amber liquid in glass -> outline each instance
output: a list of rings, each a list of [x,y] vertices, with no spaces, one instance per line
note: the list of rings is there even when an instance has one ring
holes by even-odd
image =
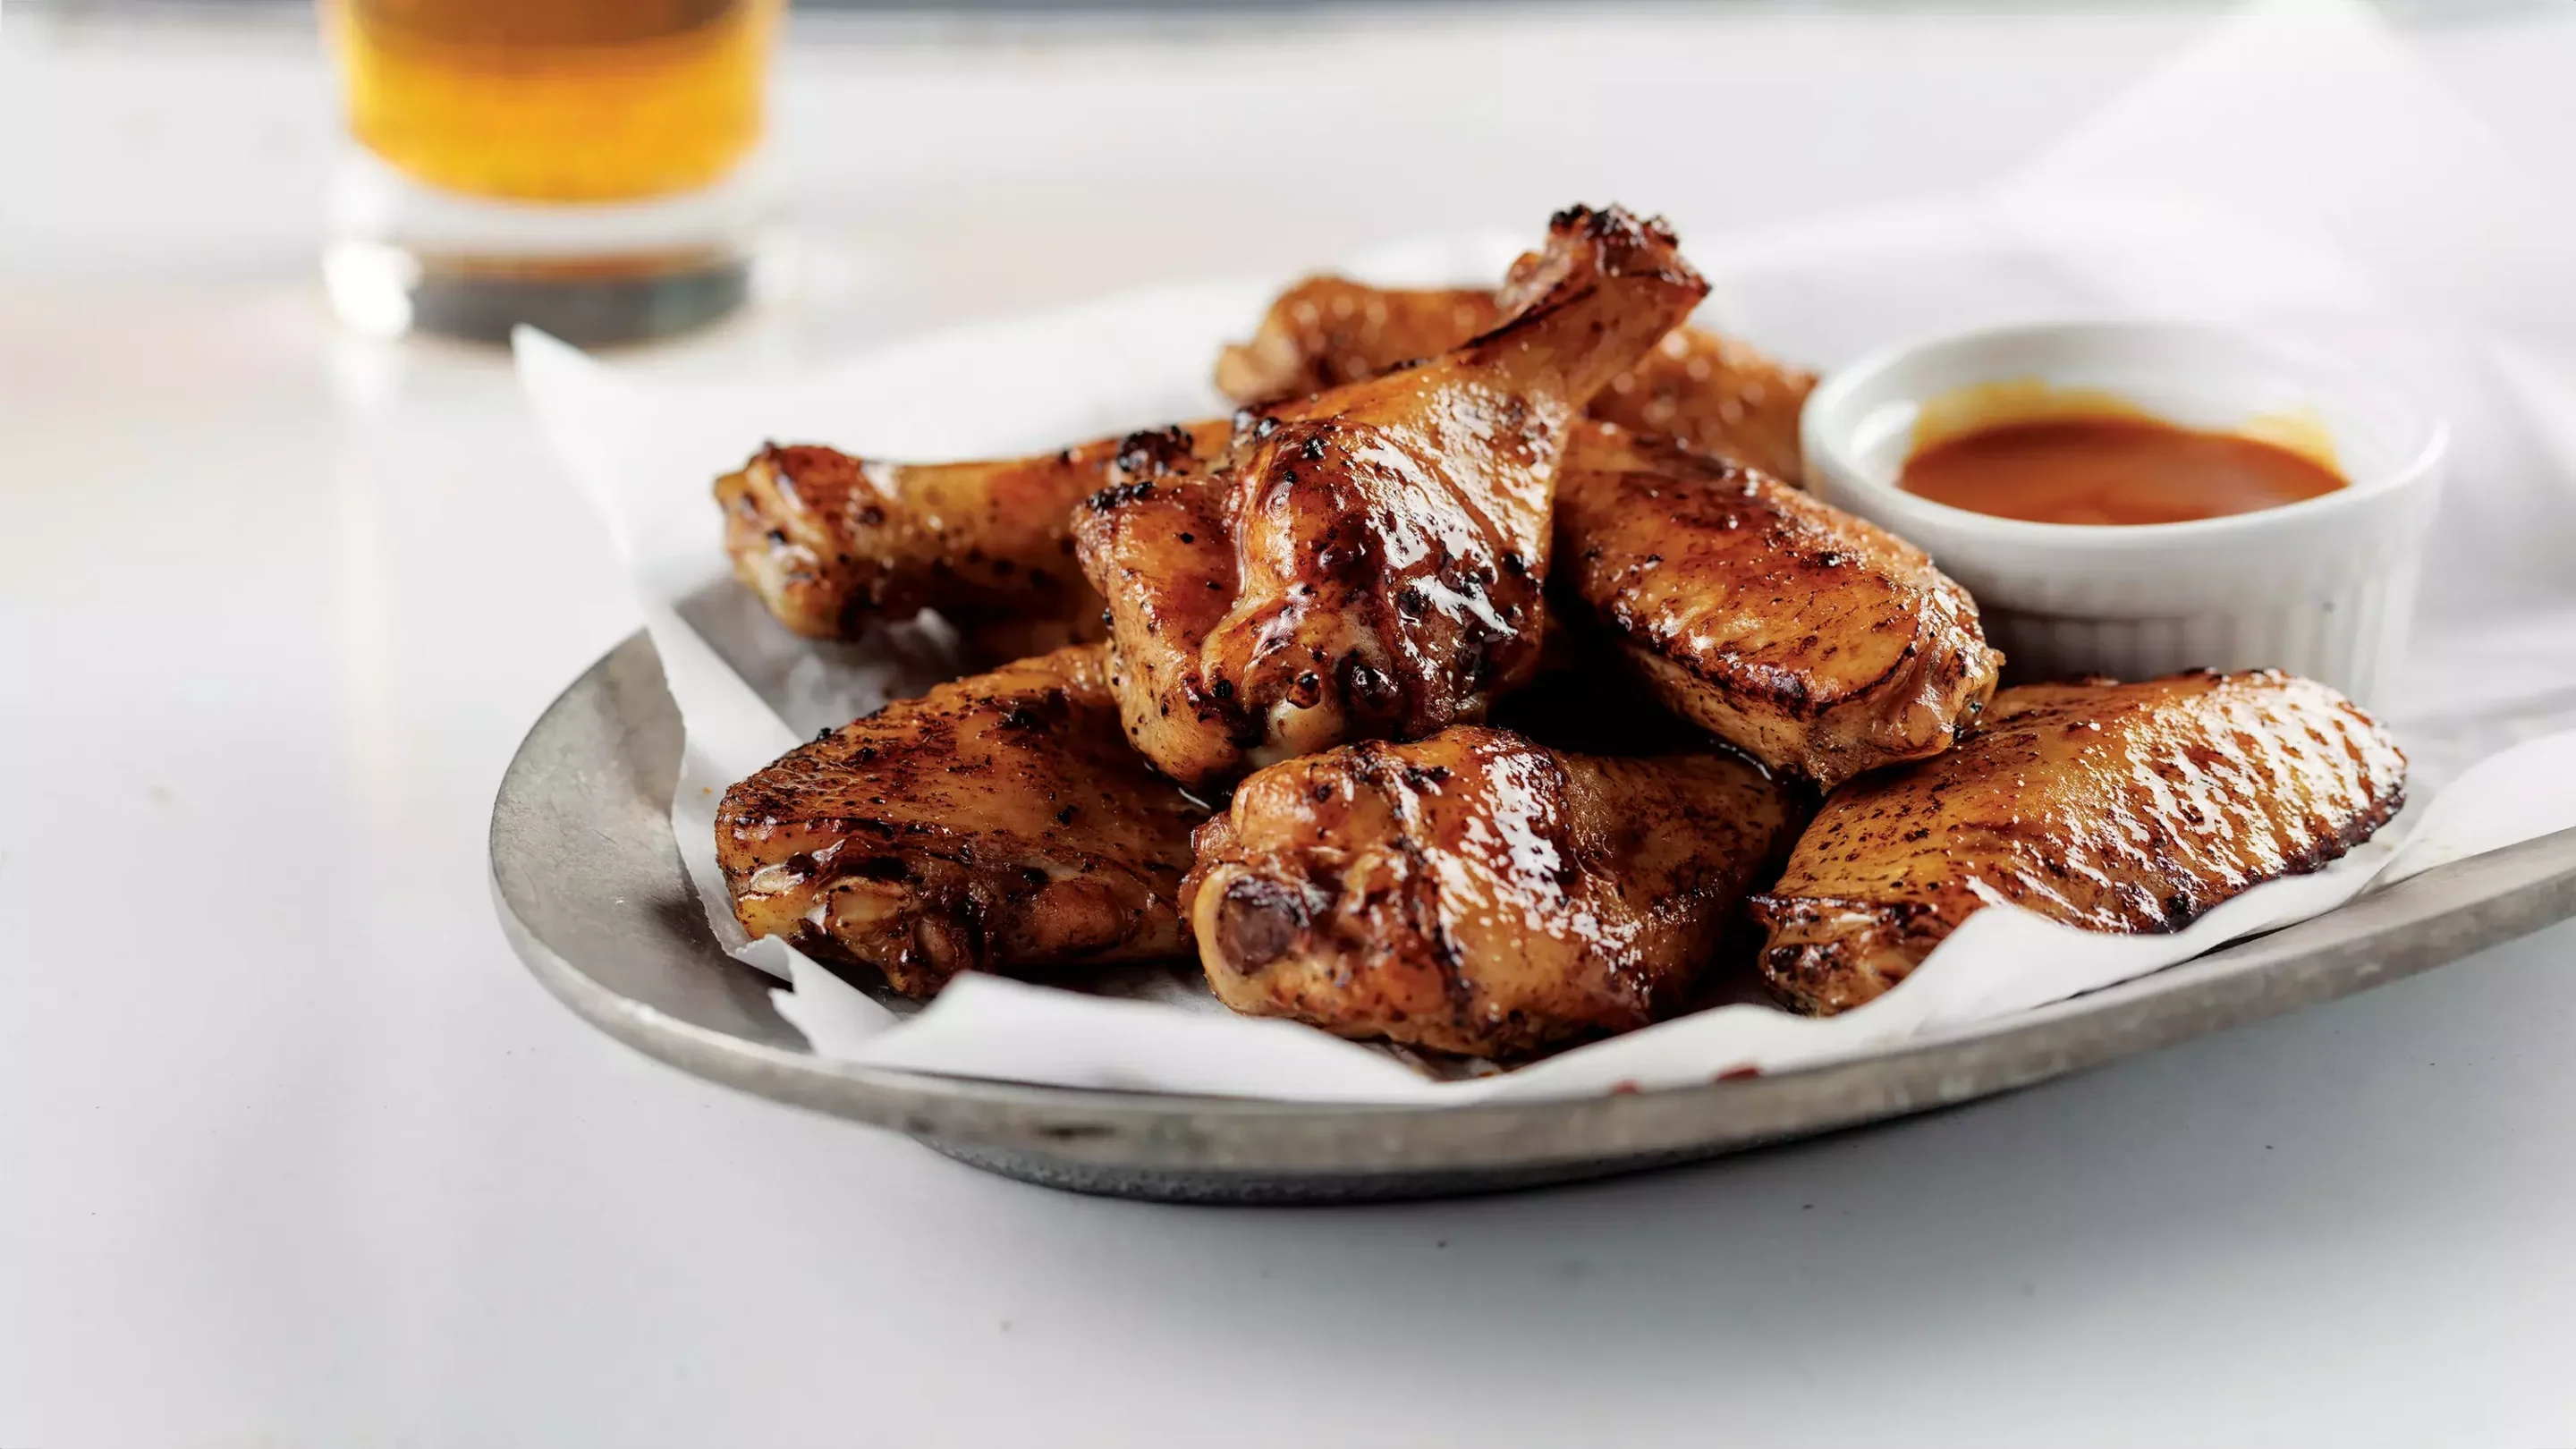
[[[687,193],[721,181],[760,138],[763,70],[780,0],[324,0],[326,21],[341,56],[352,129],[368,150],[414,180],[463,195],[540,203],[625,202]]]

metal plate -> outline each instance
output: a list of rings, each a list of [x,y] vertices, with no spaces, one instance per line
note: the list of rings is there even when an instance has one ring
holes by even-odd
[[[577,1013],[627,1044],[684,1070],[764,1097],[901,1131],[976,1167],[1071,1190],[1170,1200],[1253,1202],[1351,1201],[1507,1189],[1670,1164],[1966,1101],[2370,987],[2450,960],[2576,914],[2576,830],[2427,872],[2323,916],[2123,985],[1880,1056],[1693,1088],[1564,1101],[1443,1108],[1295,1104],[1010,1084],[847,1065],[815,1057],[769,1001],[770,978],[725,956],[712,937],[678,858],[667,810],[681,755],[681,727],[649,639],[636,634],[584,673],[535,724],[503,778],[489,838],[496,900],[507,935],[534,973]]]

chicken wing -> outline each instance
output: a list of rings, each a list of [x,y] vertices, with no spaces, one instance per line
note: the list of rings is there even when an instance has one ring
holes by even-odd
[[[1922,764],[1857,780],[1834,793],[1794,848],[1781,880],[1753,906],[1768,933],[1762,970],[1777,994],[1799,1010],[1826,1015],[1866,1002],[1905,978],[1938,943],[1983,904],[2002,899],[2090,931],[2137,933],[2175,931],[2222,901],[2271,878],[2318,869],[2375,833],[2401,806],[2405,758],[2370,717],[2326,686],[2270,670],[2225,675],[2204,671],[2133,684],[2090,683],[2019,686],[1996,695],[1982,732]]]
[[[1216,370],[1217,387],[1236,402],[1251,405],[1301,397],[1379,374],[1413,359],[1440,354],[1493,326],[1515,298],[1476,290],[1378,288],[1336,277],[1316,277],[1300,283],[1278,297],[1250,340],[1224,349]],[[1804,480],[1798,425],[1815,374],[1770,358],[1743,341],[1684,325],[1668,333],[1650,354],[1613,376],[1588,406],[1589,415],[1643,433],[1668,435],[1698,450],[1734,460],[1797,486]]]
[[[1973,600],[1911,544],[1765,476],[1595,422],[1577,428],[1559,477],[1553,583],[1560,605],[1606,632],[1669,707],[1765,764],[1828,788],[1867,769],[1937,754],[1971,723],[1994,691],[2001,655],[1986,645]]]
[[[826,447],[769,445],[715,485],[736,576],[792,631],[815,639],[852,637],[871,618],[901,619],[932,608],[966,629],[1017,627],[1023,644],[1099,637],[1100,602],[1074,561],[1068,519],[1078,500],[1115,481],[1123,441],[1114,438],[1024,460],[923,465],[864,460]],[[1179,429],[1193,447],[1215,452],[1230,438],[1230,425],[1221,419]]]
[[[1532,302],[1502,327],[1432,361],[1241,418],[1226,462],[1212,471],[1177,457],[1165,477],[1102,490],[1076,511],[1075,536],[1085,572],[1109,601],[1119,692],[1131,739],[1162,771],[1187,785],[1213,784],[1251,767],[1358,738],[1417,738],[1481,716],[1495,696],[1526,679],[1537,661],[1554,479],[1569,423],[1592,393],[1656,342],[1706,291],[1665,228],[1619,211],[1575,208],[1555,217],[1548,251],[1528,278]]]
[[[718,852],[738,918],[753,935],[779,936],[822,958],[878,969],[897,991],[927,999],[962,969],[1010,970],[1185,954],[1188,938],[1176,912],[1179,881],[1191,862],[1189,834],[1207,811],[1145,768],[1122,739],[1099,644],[1071,648],[937,687],[921,698],[896,703],[797,749],[727,791],[717,815]]]
[[[1471,1055],[1514,1056],[1573,1038],[1629,1030],[1676,1012],[1714,955],[1751,882],[1786,842],[1790,819],[1784,794],[1751,765],[1715,754],[1617,760],[1554,751],[1502,730],[1462,725],[1415,744],[1365,742],[1266,768],[1238,787],[1228,812],[1203,825],[1183,901],[1212,989],[1234,1011],[1301,1020],[1340,1033]]]

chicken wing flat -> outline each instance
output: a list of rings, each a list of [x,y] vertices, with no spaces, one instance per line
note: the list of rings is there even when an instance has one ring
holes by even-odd
[[[1075,536],[1085,572],[1109,601],[1117,685],[1131,738],[1159,769],[1187,785],[1214,784],[1256,766],[1358,738],[1417,738],[1481,716],[1494,697],[1528,678],[1538,658],[1554,479],[1570,422],[1595,390],[1654,344],[1706,291],[1665,228],[1619,211],[1576,208],[1556,216],[1547,253],[1531,270],[1529,304],[1501,327],[1429,362],[1240,418],[1227,460],[1212,471],[1176,455],[1162,476],[1102,490],[1076,511]]]
[[[895,703],[793,751],[727,791],[717,817],[717,849],[738,920],[755,935],[778,936],[823,959],[873,968],[904,994],[927,999],[962,969],[1013,970],[1186,954],[1188,938],[1177,914],[1178,884],[1191,862],[1190,832],[1207,812],[1148,770],[1123,741],[1099,644],[1070,648],[940,686],[919,699]]]
[[[1577,427],[1559,476],[1553,585],[1561,606],[1606,632],[1667,706],[1771,768],[1831,787],[1863,771],[1939,753],[1974,719],[1994,691],[2001,656],[1985,643],[1974,601],[1913,545],[1764,475],[1594,421]]]
[[[1334,276],[1300,282],[1276,299],[1250,341],[1225,348],[1216,370],[1217,387],[1238,403],[1253,405],[1298,398],[1382,373],[1414,359],[1437,355],[1494,326],[1514,299],[1511,287],[1500,297],[1482,290],[1376,288]],[[1650,354],[1613,376],[1589,403],[1589,415],[1639,432],[1671,436],[1695,449],[1740,462],[1796,486],[1804,480],[1798,425],[1815,374],[1770,358],[1748,344],[1701,328],[1681,325],[1667,334]]]
[[[1115,480],[1123,440],[1112,439],[1027,459],[926,465],[869,461],[822,446],[765,446],[742,470],[719,479],[714,489],[726,518],[726,545],[737,575],[791,631],[814,638],[853,638],[871,618],[905,619],[928,607],[964,627],[1021,625],[1026,640],[1097,638],[1100,604],[1074,560],[1068,520],[1077,501]],[[1231,427],[1221,419],[1178,430],[1194,446],[1214,452],[1227,442]]]
[[[2401,806],[2405,758],[2370,717],[2326,686],[2270,670],[2232,674],[2200,672],[2133,684],[2024,685],[1997,694],[1982,732],[1924,763],[1854,781],[1830,796],[1791,854],[1782,879],[1753,906],[1767,933],[1762,970],[1778,996],[1802,1011],[1828,1015],[1860,1004],[1894,986],[1981,904],[2002,899],[2083,929],[2126,934],[2177,930],[2217,904],[2267,879],[2318,869],[2375,833]]]
[[[1301,1020],[1335,1032],[1472,1055],[1517,1056],[1569,1039],[1633,1029],[1678,1011],[1739,913],[1744,892],[1786,842],[1791,823],[1786,796],[1751,765],[1717,754],[1616,760],[1550,750],[1504,730],[1462,725],[1415,744],[1363,742],[1260,770],[1237,789],[1229,811],[1202,826],[1184,903],[1212,989],[1234,1011]]]

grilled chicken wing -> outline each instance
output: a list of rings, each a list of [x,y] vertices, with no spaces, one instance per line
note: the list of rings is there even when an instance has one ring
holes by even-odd
[[[1085,572],[1109,601],[1119,693],[1131,738],[1162,771],[1187,785],[1215,782],[1261,764],[1361,737],[1418,737],[1481,716],[1495,695],[1525,680],[1537,662],[1554,477],[1569,423],[1590,395],[1688,313],[1706,289],[1660,223],[1642,223],[1622,211],[1575,208],[1555,217],[1548,251],[1526,279],[1532,301],[1504,326],[1432,361],[1240,419],[1229,458],[1212,472],[1176,455],[1163,477],[1103,490],[1076,512],[1075,535]]]
[[[1202,826],[1183,902],[1212,988],[1236,1012],[1298,1019],[1338,1033],[1476,1055],[1520,1055],[1570,1038],[1629,1030],[1676,1012],[1715,953],[1750,884],[1786,841],[1790,818],[1784,794],[1750,765],[1716,754],[1616,760],[1552,751],[1506,731],[1462,725],[1415,744],[1365,742],[1270,767],[1242,782],[1228,811]]]
[[[1276,300],[1250,341],[1225,348],[1216,370],[1217,387],[1240,404],[1257,404],[1302,397],[1383,372],[1413,359],[1437,355],[1491,327],[1516,299],[1511,286],[1501,296],[1477,290],[1377,288],[1335,277],[1317,277],[1295,285]],[[1797,486],[1803,477],[1798,421],[1815,374],[1772,359],[1744,342],[1684,325],[1668,333],[1650,354],[1614,376],[1589,404],[1589,415],[1643,433],[1669,435],[1700,451],[1729,458]]]
[[[1605,631],[1669,707],[1772,768],[1830,787],[1865,770],[1946,750],[1994,691],[2001,656],[1985,643],[1973,600],[1911,544],[1770,478],[1596,422],[1577,428],[1559,477],[1553,585],[1561,605]]]
[[[903,618],[933,608],[968,630],[1016,626],[1023,644],[1098,637],[1099,602],[1073,558],[1068,519],[1075,502],[1115,480],[1123,440],[1105,440],[1030,459],[926,465],[868,461],[823,446],[765,446],[742,470],[719,479],[714,490],[726,517],[726,545],[737,575],[789,629],[814,638],[853,637],[871,617]],[[1231,435],[1223,420],[1179,429],[1193,447],[1215,452]]]
[[[2255,883],[2319,868],[2374,834],[2401,806],[2405,761],[2396,746],[2365,713],[2325,686],[2269,670],[2225,675],[2204,671],[2140,683],[2019,686],[1996,695],[1983,731],[1930,761],[1853,782],[1831,796],[1793,851],[1782,879],[1753,908],[1769,933],[1762,968],[1775,991],[1798,1010],[1827,1015],[1866,1002],[1900,981],[1951,931],[1987,901],[2005,900],[2090,931],[2133,933],[2174,931]]]
[[[1191,862],[1189,831],[1207,812],[1146,769],[1123,740],[1099,645],[1075,647],[940,686],[919,699],[896,703],[799,748],[727,791],[717,815],[718,852],[738,918],[752,934],[781,936],[818,957],[876,968],[899,992],[927,999],[961,969],[1010,970],[1183,954],[1188,939],[1176,913],[1178,883]]]

